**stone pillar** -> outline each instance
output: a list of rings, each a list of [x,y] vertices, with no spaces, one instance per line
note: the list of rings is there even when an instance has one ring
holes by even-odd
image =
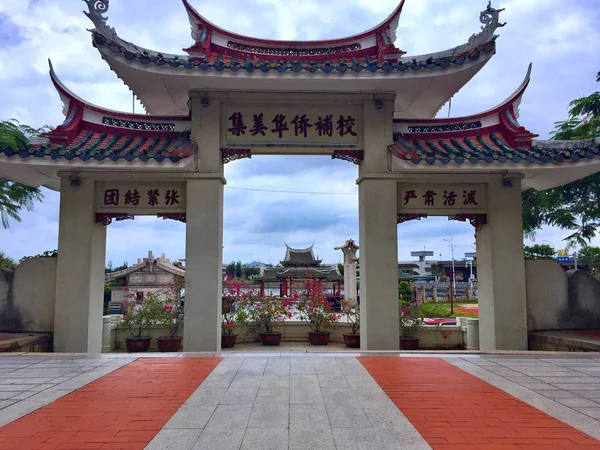
[[[431,288],[431,292],[432,302],[436,302],[438,301],[437,294],[437,287],[434,285],[432,285]]]
[[[348,239],[343,246],[335,247],[336,250],[342,250],[344,257],[344,300],[349,301],[356,302],[358,297],[356,272],[357,268],[356,261],[356,254],[359,248],[354,242],[353,239]]]
[[[528,350],[526,294],[521,205],[521,186],[520,179],[512,179],[512,188],[506,188],[499,177],[489,182],[487,186],[487,225],[481,226],[477,233],[478,296],[480,325],[479,329],[481,350]]]
[[[106,226],[95,223],[94,198],[94,180],[82,179],[79,186],[72,186],[67,176],[61,180],[58,247],[54,337],[54,352],[71,352],[100,353],[102,345],[103,309],[103,299],[105,270]]]
[[[365,350],[398,350],[399,346],[398,266],[397,257],[397,183],[393,180],[363,179],[359,186],[359,211],[360,263],[361,348]]]
[[[187,180],[186,237],[186,259],[184,332],[183,348],[185,352],[201,352],[220,351],[221,346],[222,278],[223,216],[223,180],[219,178]]]

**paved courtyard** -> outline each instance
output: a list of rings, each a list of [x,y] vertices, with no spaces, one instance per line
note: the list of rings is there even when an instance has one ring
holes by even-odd
[[[139,359],[130,355],[109,355],[93,357],[50,354],[0,356],[0,449],[371,449],[488,449],[600,449],[600,354],[551,354],[471,355],[323,353],[255,353],[210,355],[145,355]]]

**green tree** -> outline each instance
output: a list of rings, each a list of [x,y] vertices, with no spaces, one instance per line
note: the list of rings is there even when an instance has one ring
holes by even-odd
[[[226,267],[226,268],[225,272],[227,276],[234,276],[236,275],[236,271],[235,268],[236,264],[235,261],[231,261]]]
[[[591,246],[587,246],[582,248],[578,253],[578,262],[583,265],[587,265],[589,267],[590,273],[596,277],[600,276],[600,247]]]
[[[344,277],[344,265],[342,263],[338,263],[337,267],[338,271],[342,277],[343,275]]]
[[[20,211],[23,209],[32,210],[35,201],[42,201],[43,195],[39,189],[23,185],[4,178],[0,178],[0,218],[3,228],[9,228],[9,219],[21,222]],[[0,121],[0,148],[9,148],[13,150],[19,150],[25,148],[28,144],[30,138],[42,134],[47,128],[36,129],[20,124],[18,121],[13,120],[9,121]]]
[[[555,248],[553,246],[546,244],[541,245],[524,246],[524,254],[526,259],[554,259],[556,252]]]
[[[235,276],[238,278],[242,278],[243,276],[243,271],[241,261],[238,260],[235,265]]]
[[[571,248],[577,245],[585,248],[596,234],[600,224],[600,174],[595,174],[569,184],[545,191],[526,190],[523,194],[523,226],[526,236],[533,237],[536,231],[545,225],[556,226],[573,232],[565,239]],[[588,139],[600,137],[600,90],[588,96],[573,100],[570,104],[569,116],[567,120],[555,123],[555,129],[552,134],[552,138],[558,140],[575,140]],[[600,71],[596,81],[600,82]]]
[[[409,300],[410,300],[412,291],[411,287],[409,282],[405,281],[401,281],[398,285],[398,294],[400,299]]]
[[[0,269],[5,268],[3,269],[7,269],[14,270],[17,264],[15,260],[6,255],[2,252],[0,252]]]

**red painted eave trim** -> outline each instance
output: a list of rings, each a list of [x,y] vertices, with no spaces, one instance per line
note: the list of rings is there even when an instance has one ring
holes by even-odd
[[[503,111],[512,107],[516,101],[522,97],[530,82],[530,78],[532,65],[530,64],[525,78],[521,85],[510,97],[500,104],[492,109],[474,115],[451,118],[414,119],[394,119],[393,122],[396,123],[419,124],[424,125],[451,124],[469,122],[480,120],[487,117],[499,114]]]
[[[107,117],[131,120],[144,122],[153,121],[170,121],[174,122],[189,121],[191,117],[187,116],[159,116],[140,114],[126,113],[103,108],[90,103],[77,96],[64,85],[57,76],[51,64],[49,72],[51,80],[57,91],[67,98],[72,102],[76,103],[84,109],[88,109],[99,113]]]
[[[368,36],[376,34],[385,29],[397,18],[401,15],[404,5],[406,0],[402,0],[390,16],[381,23],[373,28],[362,33],[344,38],[340,38],[327,40],[309,41],[291,41],[271,40],[239,35],[224,29],[212,23],[205,18],[192,7],[188,0],[182,0],[188,14],[196,20],[203,24],[214,32],[225,35],[233,39],[244,41],[251,44],[253,43],[265,45],[288,46],[296,46],[300,47],[309,46],[350,43]]]

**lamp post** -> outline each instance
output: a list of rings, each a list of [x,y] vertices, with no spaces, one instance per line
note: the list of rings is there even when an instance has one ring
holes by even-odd
[[[454,249],[455,247],[453,241],[453,234],[450,235],[450,240],[444,239],[443,240],[449,243],[451,251],[452,263],[451,280],[450,295],[451,309],[450,313],[453,314],[454,312],[453,303],[454,293],[456,290],[455,268],[454,259]]]

